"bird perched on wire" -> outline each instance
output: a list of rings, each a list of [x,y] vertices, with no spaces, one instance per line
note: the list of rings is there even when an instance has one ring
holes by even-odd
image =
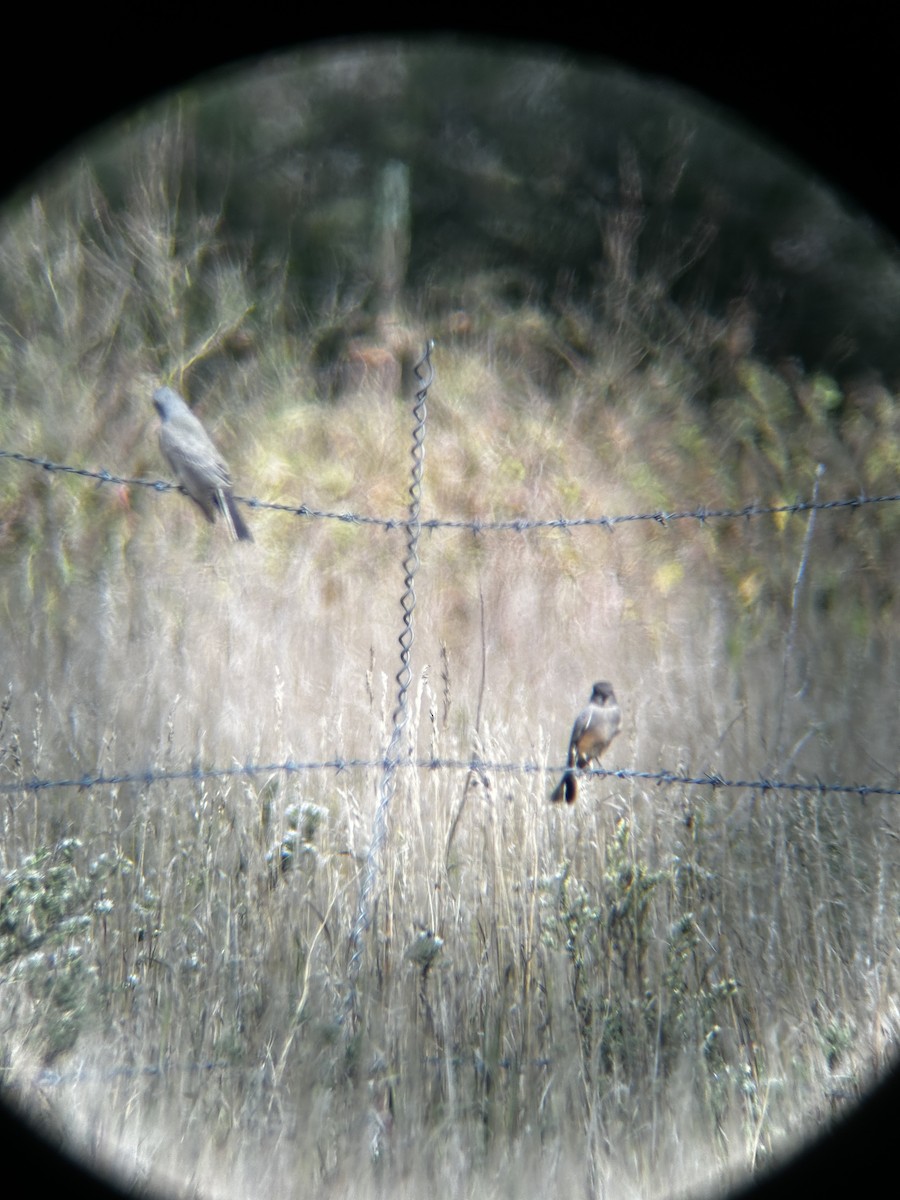
[[[159,444],[163,455],[183,488],[196,503],[210,523],[215,522],[217,510],[222,514],[234,539],[252,541],[253,537],[242,517],[234,500],[228,467],[216,449],[202,425],[179,394],[169,387],[161,387],[154,393],[153,402],[160,417]]]
[[[594,683],[589,703],[577,716],[571,733],[566,770],[550,798],[552,802],[558,802],[564,798],[567,803],[573,803],[577,795],[577,777],[575,768],[582,768],[599,759],[619,731],[621,723],[621,711],[610,683],[603,681]]]

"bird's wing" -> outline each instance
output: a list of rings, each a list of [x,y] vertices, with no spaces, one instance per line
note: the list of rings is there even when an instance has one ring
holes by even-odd
[[[573,738],[581,738],[596,721],[600,715],[599,709],[595,705],[591,704],[579,713],[573,729]]]
[[[194,429],[186,425],[172,427],[171,423],[165,423],[160,430],[160,446],[164,455],[181,482],[190,490],[196,487],[207,491],[230,486],[230,475],[226,464],[221,458],[210,440],[200,426]]]
[[[578,744],[584,735],[590,724],[593,718],[592,706],[588,706],[578,714],[574,723],[570,739],[568,762],[570,766],[574,764],[576,756]]]

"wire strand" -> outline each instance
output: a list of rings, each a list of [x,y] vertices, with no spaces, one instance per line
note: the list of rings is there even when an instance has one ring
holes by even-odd
[[[698,521],[701,525],[714,520],[748,520],[768,516],[796,515],[817,512],[854,511],[864,507],[900,502],[900,492],[871,496],[861,493],[856,496],[819,501],[816,489],[812,498],[778,505],[749,502],[738,508],[711,508],[703,505],[671,511],[663,510],[594,516],[538,518],[516,517],[494,520],[475,518],[467,520],[441,517],[422,519],[418,512],[415,521],[417,531],[458,530],[475,534],[509,531],[565,530],[596,527],[613,532],[622,524],[649,523],[665,526],[686,521]],[[411,529],[412,516],[391,518],[358,513],[316,509],[304,504],[293,504],[235,495],[234,499],[252,509],[273,511],[302,518],[381,527],[387,531]],[[181,486],[170,482],[113,475],[105,470],[93,470],[60,463],[18,452],[0,449],[0,458],[36,467],[48,472],[60,472],[106,484],[141,487],[159,493],[185,491]]]
[[[325,760],[247,763],[217,768],[189,768],[178,770],[139,770],[106,774],[102,772],[77,778],[32,778],[0,783],[0,794],[32,793],[69,789],[84,790],[131,785],[150,786],[188,781],[192,782],[323,771],[377,770],[394,773],[399,770],[476,772],[483,774],[557,775],[567,768],[566,764],[551,765],[534,761],[486,761],[482,759],[467,759],[390,756],[386,754],[379,758],[336,758]],[[582,777],[653,783],[662,786],[691,786],[771,792],[842,794],[860,796],[900,796],[900,787],[877,783],[791,779],[787,780],[763,777],[730,779],[711,772],[697,773],[664,770],[650,771],[633,768],[597,768],[580,771]]]

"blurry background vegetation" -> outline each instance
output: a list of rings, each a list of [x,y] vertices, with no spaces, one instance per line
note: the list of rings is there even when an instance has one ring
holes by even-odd
[[[343,1024],[348,942],[378,783],[376,772],[24,793],[28,778],[294,758],[378,757],[393,701],[402,535],[251,508],[255,545],[233,547],[178,497],[0,462],[0,665],[6,687],[0,750],[4,795],[0,929],[5,1077],[23,1103],[99,1157],[205,1196],[292,1172],[302,1187],[514,1195],[551,1186],[655,1194],[772,1161],[797,1131],[830,1115],[888,1061],[897,1039],[897,826],[891,801],[588,782],[575,810],[548,808],[549,778],[408,777],[399,791],[361,987],[366,1023],[354,1039]],[[162,380],[183,389],[230,462],[239,494],[324,509],[400,517],[407,500],[411,364],[436,336],[423,517],[556,517],[788,502],[810,495],[821,463],[821,498],[898,492],[898,260],[879,234],[824,188],[689,97],[618,71],[441,42],[289,55],[195,86],[129,117],[7,207],[0,228],[0,448],[129,476],[160,476],[151,393]],[[422,542],[411,737],[422,752],[561,765],[572,718],[597,677],[612,678],[627,717],[609,763],[749,779],[784,776],[897,785],[897,506],[890,503],[800,517],[509,534],[436,531]]]

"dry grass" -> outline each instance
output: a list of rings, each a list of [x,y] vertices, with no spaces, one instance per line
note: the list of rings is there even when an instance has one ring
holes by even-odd
[[[24,1105],[95,1160],[188,1197],[257,1194],[527,1196],[553,1190],[641,1198],[706,1187],[771,1161],[882,1068],[897,1038],[897,822],[887,801],[588,780],[574,809],[551,808],[552,773],[399,770],[358,985],[359,1025],[348,1011],[350,937],[381,779],[377,770],[353,769],[5,793],[2,806],[0,960],[5,1077]],[[790,608],[807,518],[515,533],[425,532],[420,548],[409,739],[421,755],[562,765],[572,718],[598,676],[613,680],[626,718],[607,765],[751,779],[781,776],[896,784],[896,514],[820,514],[796,608]],[[7,463],[2,470],[2,672],[9,688],[0,736],[2,782],[241,763],[379,757],[395,703],[402,533],[251,510],[255,544],[233,546],[177,494],[119,490]],[[815,380],[796,393],[749,359],[710,411],[696,405],[681,362],[641,370],[598,321],[609,350],[552,397],[532,382],[533,313],[438,351],[430,408],[423,516],[558,516],[791,499],[809,492],[820,460],[833,496],[891,482],[898,427],[893,397],[851,409],[842,428],[816,405]],[[180,318],[198,246],[176,251],[165,235],[169,197],[138,186],[128,227],[46,221],[39,205],[7,230],[1,254],[15,276],[21,346],[4,345],[3,444],[129,474],[158,474],[148,383],[193,359],[212,364],[211,330],[233,330],[245,309],[239,275],[208,277],[209,327],[191,336]],[[196,398],[234,470],[238,492],[344,511],[402,515],[409,466],[407,409],[368,380],[323,406],[303,349],[273,342],[259,357],[220,374]],[[69,197],[75,214],[98,210],[87,174]],[[171,313],[150,355],[140,313]],[[427,959],[428,931],[443,941]]]
[[[400,772],[360,981],[361,1029],[353,1034],[347,1012],[349,939],[380,780],[377,771],[348,771],[11,795],[4,811],[4,869],[14,871],[44,846],[51,856],[33,871],[50,945],[21,943],[6,965],[5,1039],[12,1075],[43,1096],[80,1146],[187,1195],[238,1195],[285,1180],[332,1195],[439,1188],[452,1195],[535,1194],[555,1180],[626,1196],[672,1193],[771,1159],[790,1131],[826,1113],[830,1091],[859,1087],[895,1039],[896,863],[889,808],[879,802],[588,782],[573,810],[548,805],[551,776],[514,773],[467,781],[466,772]],[[377,757],[386,743],[398,656],[401,535],[254,513],[257,544],[232,547],[221,529],[206,530],[180,496],[150,494],[135,514],[122,565],[68,583],[64,622],[20,620],[5,665],[14,690],[4,732],[7,779],[240,762]],[[779,769],[772,715],[780,695],[784,641],[774,620],[743,657],[728,650],[747,620],[712,570],[705,530],[559,534],[426,534],[418,584],[410,737],[422,755],[562,764],[570,719],[598,674],[614,679],[627,717],[608,764],[752,778]],[[790,774],[868,780],[890,753],[891,719],[877,699],[893,686],[889,659],[868,680],[811,670],[809,695],[788,701],[784,746],[800,743]],[[805,655],[823,662],[829,624],[807,608],[799,630]],[[406,956],[422,929],[436,931],[444,946],[428,971]],[[665,588],[659,579],[673,553],[700,565]],[[371,397],[341,414],[360,439]],[[476,477],[491,487],[494,457],[467,428],[484,459]],[[852,712],[868,702],[864,744]],[[49,864],[66,862],[72,875],[56,882]],[[291,869],[272,867],[289,844]],[[463,806],[449,856],[447,834]],[[397,413],[395,440],[408,442]]]

